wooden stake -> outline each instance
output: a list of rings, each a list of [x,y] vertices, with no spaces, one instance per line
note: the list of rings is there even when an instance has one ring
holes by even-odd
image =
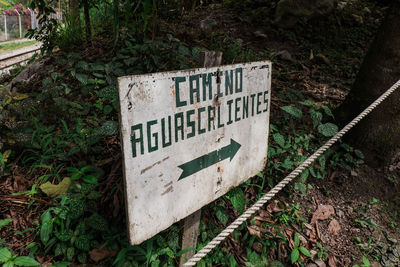
[[[201,210],[198,210],[184,219],[184,229],[182,239],[182,249],[192,248],[197,249],[197,238],[199,233],[199,229],[201,214]],[[200,67],[213,67],[221,65],[222,57],[222,52],[212,51],[204,51],[200,53],[199,62]],[[195,254],[194,250],[182,254],[180,261],[180,266],[183,266],[184,263]]]

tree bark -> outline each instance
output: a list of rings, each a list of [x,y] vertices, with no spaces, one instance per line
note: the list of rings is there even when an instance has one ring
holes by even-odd
[[[384,20],[364,60],[351,90],[343,104],[338,108],[337,113],[339,120],[346,123],[357,115],[396,82],[400,77],[400,0],[393,0]],[[370,114],[362,120],[356,128],[351,131],[349,138],[351,143],[363,150],[369,163],[387,163],[400,148],[400,90],[397,90]]]
[[[86,40],[89,41],[91,37],[91,27],[89,11],[89,4],[88,0],[83,0],[84,16],[85,21],[86,35]]]
[[[79,7],[79,0],[69,0],[69,16],[71,21],[71,25],[72,25],[76,26],[80,28],[80,24]]]

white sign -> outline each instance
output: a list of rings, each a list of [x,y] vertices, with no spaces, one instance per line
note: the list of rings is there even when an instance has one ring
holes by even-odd
[[[266,61],[243,64],[123,77],[119,78],[120,120],[124,161],[124,169],[128,225],[131,244],[139,244],[221,196],[233,188],[256,174],[264,168],[267,155],[271,74],[271,63]]]

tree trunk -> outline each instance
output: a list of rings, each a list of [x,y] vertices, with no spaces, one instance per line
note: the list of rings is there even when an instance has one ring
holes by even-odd
[[[83,0],[84,16],[85,21],[86,35],[86,40],[89,41],[91,37],[91,27],[89,11],[89,5],[88,0]]]
[[[339,120],[346,123],[357,115],[391,86],[400,78],[400,0],[393,0],[384,20],[364,60],[351,90],[343,104],[338,109],[337,113]],[[387,163],[395,153],[397,153],[400,147],[400,90],[397,90],[370,114],[362,120],[356,128],[351,131],[349,138],[352,143],[364,151],[369,162],[382,163]]]
[[[79,0],[69,0],[69,17],[71,21],[70,20],[71,25],[73,25],[79,28],[80,28],[80,24],[79,7]]]

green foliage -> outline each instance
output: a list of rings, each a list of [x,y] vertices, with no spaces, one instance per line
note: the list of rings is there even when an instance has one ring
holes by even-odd
[[[11,267],[15,265],[16,266],[41,266],[39,265],[41,264],[31,257],[25,256],[21,256],[13,255],[7,248],[1,247],[0,248],[0,263],[3,263],[3,266],[9,266]]]
[[[290,257],[291,262],[293,265],[296,261],[297,262],[301,263],[302,261],[300,257],[300,253],[305,256],[307,257],[311,257],[311,256],[310,252],[305,248],[306,247],[300,246],[300,242],[299,237],[297,232],[296,231],[294,238],[295,245],[294,246],[291,252]]]
[[[4,219],[0,220],[0,229],[6,226],[12,222],[14,220],[11,218],[6,218],[8,219]]]
[[[51,2],[44,0],[32,0],[30,6],[32,10],[38,9],[39,27],[35,29],[29,29],[27,35],[29,38],[33,38],[43,43],[42,48],[41,46],[42,53],[47,52],[51,52],[55,45],[55,42],[54,42],[58,25],[58,21],[50,16],[56,12],[51,5]]]

